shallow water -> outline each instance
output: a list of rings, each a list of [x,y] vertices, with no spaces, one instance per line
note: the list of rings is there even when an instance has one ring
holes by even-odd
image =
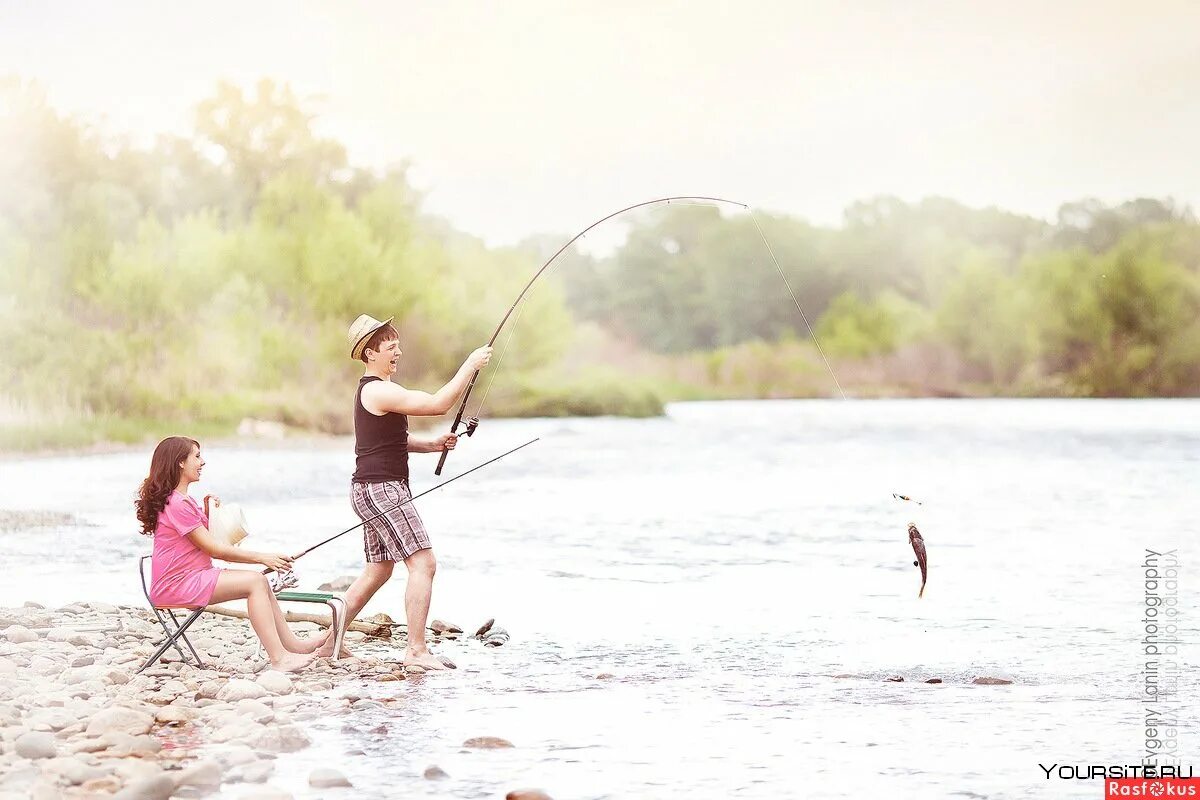
[[[273,782],[306,797],[339,797],[304,785],[309,768],[335,765],[355,781],[354,796],[493,797],[520,786],[540,786],[556,797],[1100,797],[1100,783],[1047,779],[1038,764],[1137,764],[1143,752],[1144,549],[1178,550],[1180,639],[1196,641],[1200,571],[1192,567],[1200,508],[1200,401],[920,401],[698,403],[673,405],[662,419],[489,420],[451,456],[446,478],[537,435],[542,441],[418,502],[440,558],[433,614],[470,630],[491,616],[513,634],[498,650],[467,642],[445,645],[459,670],[400,683],[348,683],[337,690],[401,702],[312,722],[315,747],[281,759]],[[0,510],[66,510],[77,522],[45,517],[32,529],[0,516],[4,575],[0,605],[97,599],[138,602],[134,558],[149,546],[135,531],[130,498],[150,459],[147,453],[0,461]],[[208,468],[194,495],[212,492],[243,505],[251,525],[250,548],[295,551],[354,523],[347,496],[352,445],[204,447]],[[297,563],[304,589],[360,568],[362,538],[352,533]],[[1194,644],[1180,658],[1181,756],[1190,765],[1196,748]],[[910,518],[922,528],[930,554],[929,584],[923,600],[904,527]],[[509,751],[465,751],[461,742],[478,735],[504,736],[517,746]],[[402,581],[396,580],[368,607],[402,617]],[[415,456],[414,492],[434,485],[434,456]],[[980,675],[1012,678],[1013,686],[971,686]],[[451,776],[435,783],[420,776],[433,763]],[[914,496],[922,506],[895,501],[892,491]]]

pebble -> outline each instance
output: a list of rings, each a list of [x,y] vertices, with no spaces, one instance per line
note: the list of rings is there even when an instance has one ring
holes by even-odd
[[[505,800],[554,800],[550,796],[540,789],[520,789],[511,791],[506,794]]]
[[[925,681],[925,683],[930,684],[940,684],[944,681],[940,678],[930,678]]]
[[[181,706],[167,706],[158,710],[155,715],[155,720],[163,724],[169,725],[186,723],[192,720],[195,716],[195,712]]]
[[[257,784],[266,782],[270,777],[274,769],[274,763],[264,760],[248,764],[241,768],[238,775],[243,782]]]
[[[273,695],[285,695],[294,691],[294,685],[290,677],[286,674],[272,670],[268,670],[257,678],[256,683],[267,692]]]
[[[88,736],[97,736],[112,732],[121,732],[133,735],[148,733],[153,724],[154,717],[144,712],[122,707],[110,707],[97,712],[91,719],[86,730]]]
[[[215,760],[204,760],[182,771],[178,778],[178,785],[212,789],[218,788],[222,781],[224,770],[221,764]]]
[[[341,773],[336,770],[329,768],[319,768],[311,772],[308,779],[309,786],[317,788],[352,787],[351,782]]]
[[[432,780],[439,780],[448,778],[450,776],[437,765],[431,765],[425,769],[423,775],[425,779]]]
[[[477,630],[474,635],[475,638],[483,638],[491,629],[495,622],[495,618],[490,618],[481,625]]]
[[[274,753],[286,753],[298,751],[310,745],[312,741],[303,730],[293,725],[279,725],[268,728],[249,744],[259,750]]]
[[[18,737],[15,742],[15,752],[21,757],[31,759],[41,759],[52,758],[57,755],[57,749],[55,737],[49,733],[35,731],[26,733]]]
[[[172,777],[164,773],[136,780],[132,782],[124,789],[113,796],[113,800],[168,800],[174,792],[176,787],[175,782]]]
[[[246,699],[257,699],[265,696],[269,693],[264,687],[254,681],[243,679],[231,679],[217,692],[216,699],[224,702]]]
[[[293,800],[293,795],[285,790],[271,786],[265,786],[240,795],[238,800]]]
[[[4,638],[9,642],[15,644],[30,642],[35,642],[39,640],[38,635],[29,629],[21,625],[13,625],[5,629],[4,634]]]

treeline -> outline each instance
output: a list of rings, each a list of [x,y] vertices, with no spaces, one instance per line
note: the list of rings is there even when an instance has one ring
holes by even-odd
[[[312,117],[286,87],[265,80],[248,93],[224,83],[196,108],[194,132],[138,144],[54,111],[36,85],[11,78],[0,84],[0,427],[0,446],[127,438],[203,425],[223,431],[245,416],[277,419],[301,427],[344,432],[349,424],[348,391],[360,369],[345,354],[344,330],[357,313],[396,314],[405,346],[405,381],[429,388],[449,375],[469,350],[485,341],[523,284],[560,237],[542,236],[512,248],[491,248],[426,213],[403,168],[380,171],[351,166],[342,144],[315,134]],[[1191,212],[1168,201],[1138,200],[1111,207],[1089,201],[1064,205],[1055,223],[935,198],[912,204],[883,197],[852,205],[838,228],[757,212],[762,229],[843,385],[859,394],[1191,395],[1200,393],[1200,230]],[[654,413],[671,397],[828,395],[831,382],[751,217],[714,208],[671,205],[613,222],[629,226],[626,243],[604,259],[571,252],[523,303],[495,390],[487,395],[491,414]]]
[[[264,80],[250,95],[226,84],[198,107],[193,137],[161,136],[149,147],[111,138],[50,108],[38,87],[12,80],[4,85],[0,170],[0,408],[10,427],[41,427],[35,439],[82,418],[109,425],[108,436],[154,428],[213,422],[219,429],[247,416],[277,419],[302,427],[345,432],[349,418],[349,394],[362,365],[348,359],[344,332],[357,313],[396,314],[406,353],[404,376],[419,386],[448,378],[470,350],[482,344],[528,275],[529,254],[513,249],[491,249],[420,212],[420,201],[401,169],[381,173],[351,167],[341,144],[314,135],[311,119],[288,89]],[[571,318],[559,294],[552,287],[531,297],[519,335],[505,361],[515,375],[557,360],[568,339]]]
[[[842,227],[823,229],[792,218],[759,214],[757,221],[826,353],[863,392],[1101,396],[1200,395],[1200,227],[1191,211],[1167,201],[1139,199],[1111,207],[1092,201],[1065,204],[1054,224],[994,209],[974,209],[937,197],[912,204],[886,196],[848,207]],[[574,314],[663,353],[748,353],[746,343],[806,341],[810,335],[751,217],[714,208],[666,206],[633,226],[626,243],[608,259],[582,259],[560,273]],[[864,370],[864,362],[887,367],[902,374],[879,386],[880,370]]]

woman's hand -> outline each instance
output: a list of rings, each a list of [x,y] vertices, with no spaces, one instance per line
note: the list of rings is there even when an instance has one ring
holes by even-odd
[[[263,553],[258,562],[274,571],[281,572],[289,570],[294,562],[294,558],[281,553]]]
[[[451,450],[455,448],[458,438],[458,434],[446,433],[432,440],[435,451],[446,450]]]
[[[477,349],[468,356],[466,363],[473,371],[479,371],[489,363],[493,350],[492,346],[485,346]]]

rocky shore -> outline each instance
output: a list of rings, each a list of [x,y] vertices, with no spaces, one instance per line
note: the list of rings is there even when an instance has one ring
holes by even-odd
[[[50,610],[29,602],[23,608],[0,608],[0,800],[67,798],[159,799],[217,794],[242,798],[288,798],[290,793],[272,785],[277,754],[299,751],[312,743],[303,723],[381,701],[359,698],[350,688],[362,681],[416,680],[421,668],[403,669],[397,660],[404,646],[400,627],[390,640],[350,631],[346,641],[357,657],[336,662],[320,660],[303,672],[289,675],[271,670],[247,621],[205,613],[187,633],[206,665],[202,668],[180,662],[176,651],[141,674],[134,674],[162,638],[162,630],[147,609],[81,602]],[[349,787],[350,779],[327,765],[313,764],[306,783],[313,788]],[[432,638],[444,655],[463,634],[456,625],[434,621]],[[499,646],[494,625],[480,637],[464,637],[455,646]],[[318,630],[317,624],[305,622],[292,625],[301,636]],[[196,747],[178,746],[189,741],[203,743],[203,758],[196,758]]]

